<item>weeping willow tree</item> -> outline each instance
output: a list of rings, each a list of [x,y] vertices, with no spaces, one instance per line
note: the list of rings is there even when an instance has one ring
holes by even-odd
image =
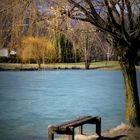
[[[33,60],[37,62],[39,70],[41,68],[41,64],[46,62],[56,62],[57,58],[57,52],[54,44],[47,39],[48,38],[40,37],[25,37],[24,39],[23,37],[22,44],[22,50],[20,56],[21,59],[23,63],[25,63],[30,60]]]
[[[131,125],[134,126],[140,126],[140,109],[138,93],[135,64],[135,59],[140,48],[140,4],[139,0],[99,0],[101,1],[93,0],[68,0],[69,3],[71,8],[68,12],[69,17],[73,19],[80,20],[91,23],[92,25],[96,26],[99,30],[107,33],[111,36],[113,41],[113,45],[116,50],[119,57],[119,61],[122,71],[125,83],[125,87],[126,107],[126,123]]]

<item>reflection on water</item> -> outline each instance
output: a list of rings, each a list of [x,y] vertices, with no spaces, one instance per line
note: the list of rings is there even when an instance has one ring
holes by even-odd
[[[102,117],[102,129],[108,129],[117,125],[124,121],[124,110],[125,106],[124,89],[124,85],[122,75],[120,71],[113,71],[77,70],[65,71],[59,70],[61,71],[54,71],[14,72],[0,72],[0,139],[5,140],[30,140],[34,139],[41,140],[47,138],[47,126],[50,124],[58,124],[61,122],[75,118],[84,115],[98,115]],[[140,82],[140,73],[138,73],[138,84]],[[140,85],[138,85],[140,91]]]

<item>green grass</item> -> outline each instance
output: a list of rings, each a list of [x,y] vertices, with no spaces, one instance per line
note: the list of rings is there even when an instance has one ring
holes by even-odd
[[[46,69],[61,69],[59,68],[64,69],[84,69],[85,67],[84,63],[80,62],[82,63],[57,63],[43,64],[42,63],[41,68]],[[103,61],[101,62],[95,62],[91,63],[90,68],[95,69],[111,69],[113,70],[120,69],[119,63],[117,61],[113,61],[105,62],[107,61]],[[19,62],[19,64],[7,63],[0,63],[0,69],[7,69],[14,70],[18,70],[22,68],[23,69],[38,69],[38,65],[36,64],[25,64],[21,65]]]

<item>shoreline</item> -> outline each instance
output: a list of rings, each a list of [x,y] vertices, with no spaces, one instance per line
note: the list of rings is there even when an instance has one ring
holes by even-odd
[[[140,127],[138,127],[134,128],[128,125],[121,123],[123,124],[121,124],[114,128],[112,128],[108,130],[103,131],[101,135],[101,137],[97,137],[99,136],[95,133],[84,133],[84,135],[82,135],[76,134],[75,136],[75,140],[140,140]],[[61,136],[55,139],[56,140],[70,140],[70,137],[65,135],[63,136]]]
[[[56,70],[105,70],[120,71],[121,69],[121,68],[118,61],[113,61],[105,62],[107,61],[102,61],[100,62],[95,62],[91,63],[90,67],[89,69],[85,69],[85,65],[84,62],[78,63],[53,63],[45,64],[41,64],[41,68],[38,68],[38,64],[29,64],[13,63],[0,63],[0,71],[39,71]],[[136,66],[136,70],[139,71],[140,71],[140,66]]]
[[[42,71],[57,70],[107,70],[118,71],[122,69],[109,68],[103,67],[105,68],[90,68],[88,69],[75,67],[77,68],[74,67],[70,68],[67,67],[63,68],[57,68],[53,67],[55,68],[39,68],[41,69],[35,68],[21,68],[23,69],[15,68],[10,68],[12,69],[6,68],[0,68],[0,71]]]
[[[85,64],[83,62],[79,63],[55,63],[45,64],[41,64],[41,69],[40,67],[39,69],[37,64],[29,64],[13,63],[0,63],[0,71],[34,71],[41,70],[39,71],[52,70],[121,70],[119,63],[117,61],[113,61],[105,62],[107,61],[104,61],[100,62],[95,62],[91,63],[91,64],[89,69],[85,69]]]

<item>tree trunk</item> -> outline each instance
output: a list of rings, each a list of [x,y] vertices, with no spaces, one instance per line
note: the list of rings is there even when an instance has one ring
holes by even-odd
[[[140,126],[140,109],[138,93],[137,83],[136,74],[135,63],[134,65],[135,59],[131,57],[133,57],[133,54],[129,55],[125,55],[125,57],[122,57],[124,58],[119,60],[122,70],[124,78],[125,85],[126,101],[126,111],[125,115],[126,115],[125,117],[126,123],[132,126]]]
[[[37,61],[39,71],[41,68],[41,60],[39,59]]]
[[[89,46],[89,42],[88,33],[85,40],[86,41],[85,44],[85,69],[87,69],[87,71],[90,67],[91,60],[90,59],[90,53]]]
[[[87,71],[90,67],[90,62],[88,61],[89,62],[85,62],[85,68]]]

